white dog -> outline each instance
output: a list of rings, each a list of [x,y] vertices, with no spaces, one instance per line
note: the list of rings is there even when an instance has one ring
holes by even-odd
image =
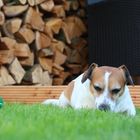
[[[127,83],[132,84],[133,84],[133,82],[128,70],[125,65],[123,65],[118,68],[106,66],[98,67],[97,64],[93,63],[94,64],[91,64],[87,71],[86,71],[78,77],[69,83],[67,87],[61,94],[58,100],[56,99],[49,99],[43,102],[43,104],[51,104],[56,105],[62,107],[70,106],[76,109],[83,108],[90,108],[102,110],[109,110],[113,112],[117,112],[126,113],[130,116],[135,116],[136,112],[134,105],[131,98]]]

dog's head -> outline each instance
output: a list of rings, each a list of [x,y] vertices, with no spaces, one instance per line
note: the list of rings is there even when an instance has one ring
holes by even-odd
[[[92,64],[91,64],[87,71],[84,74],[82,79],[82,83],[84,83],[88,78],[91,82],[90,83],[90,88],[95,97],[95,100],[96,108],[102,110],[108,110],[113,111],[115,107],[117,99],[123,95],[125,88],[126,84],[130,84],[133,85],[133,82],[129,72],[126,66],[124,65],[121,66],[117,68],[113,67],[106,66],[98,67],[98,65],[94,63]]]

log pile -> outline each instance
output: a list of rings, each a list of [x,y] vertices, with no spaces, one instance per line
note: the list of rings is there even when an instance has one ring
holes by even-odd
[[[5,85],[61,85],[66,83],[70,80],[76,75],[80,74],[87,66],[87,44],[86,37],[87,39],[86,16],[86,0],[0,0],[0,86]]]

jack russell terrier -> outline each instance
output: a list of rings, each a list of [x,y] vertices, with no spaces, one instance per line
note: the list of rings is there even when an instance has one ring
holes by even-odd
[[[98,67],[98,65],[94,63],[89,66],[89,68],[85,72],[75,79],[69,83],[67,87],[61,94],[58,100],[56,99],[49,99],[44,101],[43,104],[51,104],[56,105],[62,107],[70,106],[76,109],[83,108],[90,108],[102,110],[106,111],[108,110],[114,112],[118,112],[125,113],[130,116],[135,116],[136,112],[134,105],[131,98],[129,90],[127,85],[128,83],[132,85],[133,85],[133,82],[129,72],[126,66],[124,65],[123,65],[118,68],[113,67],[105,66]]]

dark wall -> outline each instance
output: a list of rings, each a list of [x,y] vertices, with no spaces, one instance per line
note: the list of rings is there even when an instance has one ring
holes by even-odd
[[[112,0],[95,3],[97,4],[90,2],[93,0],[89,0],[90,4],[88,4],[88,23],[89,41],[88,39],[89,47],[89,63],[95,62],[96,63],[100,65],[104,65],[119,66],[123,64],[127,66],[130,71],[131,75],[140,75],[140,0],[116,0],[110,1]]]

